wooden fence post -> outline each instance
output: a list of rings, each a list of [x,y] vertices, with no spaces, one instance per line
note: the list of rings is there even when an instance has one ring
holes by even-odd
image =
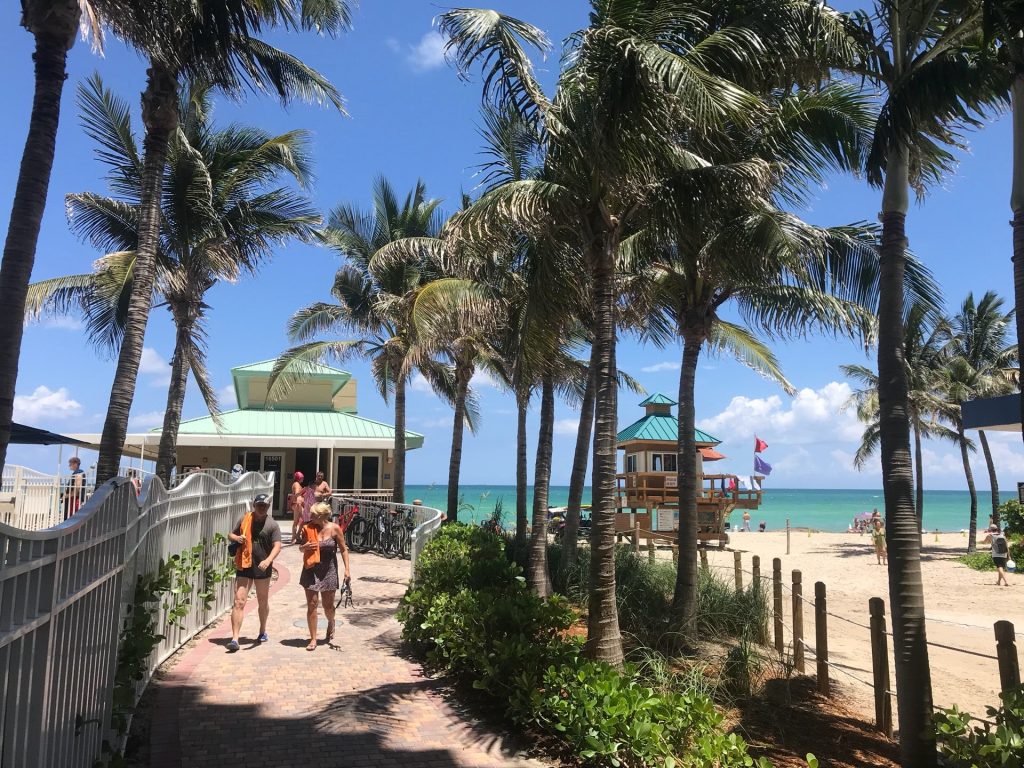
[[[800,570],[792,570],[792,614],[793,648],[794,667],[798,673],[803,674],[805,670],[804,638],[803,625],[802,575]]]
[[[757,555],[753,555],[751,562],[752,583],[759,589],[761,585],[760,582],[760,557]]]
[[[656,559],[655,540],[652,534],[647,540],[649,561],[652,565]]]
[[[788,517],[786,520],[786,554],[789,555],[790,553],[790,535],[791,531],[790,520]]]
[[[882,598],[874,597],[869,600],[871,640],[876,727],[888,737],[892,738],[892,707],[890,693],[889,658],[885,613],[885,603]]]
[[[1020,671],[1015,639],[1015,633],[1014,626],[1011,622],[1003,620],[994,624],[995,637],[997,642],[997,653],[1001,691],[1005,692],[1020,685],[1021,681]]]
[[[701,568],[706,571],[709,570],[709,567],[707,550],[702,547],[699,551]]]
[[[734,551],[734,564],[735,586],[738,593],[743,591],[742,559],[741,551]]]
[[[773,602],[774,636],[775,648],[780,654],[784,651],[783,628],[783,609],[782,592],[781,569],[781,558],[773,558]]]
[[[820,581],[815,583],[815,598],[816,664],[817,690],[824,695],[830,695],[830,686],[828,662],[827,610],[826,595],[826,584]]]
[[[637,520],[634,524],[632,550],[635,554],[639,552],[640,530],[640,524]]]

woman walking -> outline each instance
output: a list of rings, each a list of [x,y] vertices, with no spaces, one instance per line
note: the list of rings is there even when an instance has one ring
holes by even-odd
[[[299,529],[308,522],[308,518],[305,514],[305,510],[303,494],[303,488],[304,474],[300,471],[295,471],[293,475],[293,482],[291,487],[291,491],[288,496],[288,501],[289,511],[293,514],[292,537],[292,543],[296,542]]]
[[[303,554],[303,568],[299,582],[305,590],[307,606],[307,620],[309,635],[308,652],[317,648],[317,604],[322,602],[327,625],[326,642],[331,643],[335,633],[335,596],[339,586],[337,555],[340,550],[344,566],[344,581],[350,581],[350,570],[349,555],[342,530],[337,524],[330,522],[331,508],[327,503],[314,504],[310,511],[310,521],[302,527],[299,536],[300,548]]]
[[[872,541],[874,545],[877,562],[880,566],[887,564],[887,545],[884,524],[879,516],[878,518],[873,518],[873,527],[871,533]]]

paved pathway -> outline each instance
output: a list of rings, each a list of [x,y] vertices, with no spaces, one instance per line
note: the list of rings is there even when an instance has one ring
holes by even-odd
[[[512,755],[498,737],[478,727],[439,696],[436,684],[423,676],[420,667],[399,655],[400,626],[393,616],[408,579],[409,562],[352,554],[354,606],[338,610],[339,624],[334,644],[307,653],[304,595],[297,583],[300,566],[298,549],[287,545],[277,562],[279,577],[272,588],[268,643],[254,644],[258,628],[254,598],[249,603],[242,632],[242,650],[231,655],[224,648],[231,634],[227,617],[196,644],[157,685],[151,730],[151,765],[160,768],[230,768],[249,765],[270,768],[334,766],[378,768],[538,768],[543,764]]]

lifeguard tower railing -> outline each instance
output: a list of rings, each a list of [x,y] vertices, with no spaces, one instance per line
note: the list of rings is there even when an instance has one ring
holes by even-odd
[[[677,474],[664,472],[628,472],[617,474],[617,508],[622,509],[647,509],[665,506],[678,505],[678,495]],[[741,477],[729,474],[704,474],[700,490],[699,503],[717,503],[743,509],[758,509],[763,499],[761,484],[763,476]]]

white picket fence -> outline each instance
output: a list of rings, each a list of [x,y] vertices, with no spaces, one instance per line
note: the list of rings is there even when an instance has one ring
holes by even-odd
[[[196,473],[168,492],[156,478],[147,478],[139,497],[128,480],[120,477],[101,486],[71,519],[45,530],[27,531],[0,524],[0,768],[87,768],[95,764],[105,740],[121,746],[111,726],[111,700],[120,633],[132,602],[137,576],[154,572],[161,562],[206,540],[210,562],[224,562],[224,544],[213,546],[214,534],[228,532],[256,493],[271,492],[274,477],[249,472],[228,486],[208,474]],[[154,668],[231,606],[232,597],[229,581],[220,585],[208,610],[198,599],[177,628],[168,628],[162,607],[157,631],[167,635],[149,658],[147,679],[139,682],[136,693],[140,694]]]

